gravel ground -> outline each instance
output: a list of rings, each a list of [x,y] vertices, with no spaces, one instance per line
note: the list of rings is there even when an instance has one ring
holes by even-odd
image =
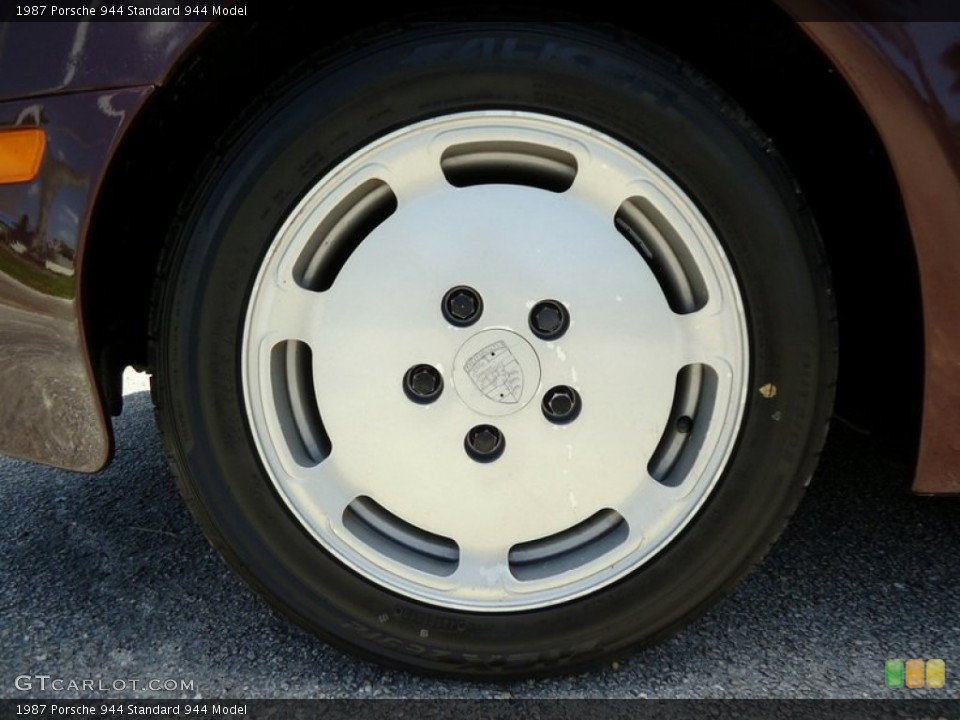
[[[565,678],[497,684],[455,682],[384,670],[336,651],[275,614],[222,564],[203,538],[179,498],[160,446],[144,376],[127,375],[126,411],[117,421],[117,457],[106,472],[85,476],[0,459],[0,612],[0,697],[11,698],[510,698],[960,698],[960,576],[960,499],[917,498],[908,494],[910,468],[887,457],[882,446],[841,426],[834,426],[820,471],[786,533],[759,570],[711,612],[672,639],[595,672]],[[886,689],[883,662],[891,658],[943,658],[948,678],[943,689]],[[108,687],[123,680],[123,690],[42,691],[39,675]],[[144,684],[172,679],[187,682],[186,690],[149,691]],[[32,690],[17,690],[17,676],[34,676]]]

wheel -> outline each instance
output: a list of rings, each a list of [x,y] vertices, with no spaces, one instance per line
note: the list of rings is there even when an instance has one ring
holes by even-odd
[[[240,120],[184,201],[162,272],[155,328],[158,417],[183,493],[211,541],[249,582],[282,611],[334,644],[383,662],[439,672],[499,676],[572,670],[664,636],[699,614],[756,564],[783,527],[813,470],[831,406],[835,345],[830,292],[816,232],[787,171],[764,137],[718,91],[678,61],[649,46],[578,28],[472,24],[422,27],[377,39],[288,80]]]

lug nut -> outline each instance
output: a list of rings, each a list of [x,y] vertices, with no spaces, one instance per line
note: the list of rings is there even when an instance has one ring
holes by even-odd
[[[491,425],[478,425],[469,430],[464,441],[464,446],[468,455],[477,462],[492,462],[501,456],[505,447],[505,438],[499,429]]]
[[[693,428],[693,420],[688,416],[680,416],[676,422],[676,431],[681,434],[689,434]]]
[[[542,300],[532,307],[529,317],[529,325],[533,333],[538,337],[545,340],[552,340],[561,337],[569,327],[570,319],[567,309],[563,304],[555,300]]]
[[[412,366],[405,374],[403,380],[403,389],[408,398],[417,404],[428,404],[433,402],[441,395],[443,388],[443,379],[438,370],[432,366],[424,364]]]
[[[454,286],[444,295],[441,307],[444,318],[451,324],[462,327],[471,325],[479,319],[483,310],[483,304],[482,299],[478,292],[469,286]]]
[[[576,419],[580,412],[582,406],[582,402],[578,392],[571,387],[560,385],[549,389],[544,395],[541,405],[542,411],[547,420],[555,424],[567,424]]]

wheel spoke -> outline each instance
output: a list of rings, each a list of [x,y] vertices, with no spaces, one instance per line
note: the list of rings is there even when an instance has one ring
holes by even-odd
[[[261,288],[261,292],[271,296],[271,302],[267,303],[263,309],[257,327],[259,337],[274,343],[286,340],[297,340],[310,344],[315,337],[314,329],[321,324],[326,292],[322,293],[303,289],[291,277],[281,282],[272,282],[269,288]]]
[[[637,186],[636,176],[629,174],[622,161],[615,155],[611,157],[607,152],[599,155],[577,154],[578,167],[575,179],[567,193],[572,196],[587,203],[596,209],[598,213],[609,219],[610,226],[613,227],[614,217],[619,207],[633,192],[633,188]]]
[[[735,365],[735,358],[742,353],[739,336],[736,332],[737,325],[736,318],[731,316],[731,312],[718,302],[711,302],[701,310],[688,314],[675,316],[674,321],[680,332],[682,345],[681,359],[683,365],[699,363],[713,365],[720,362],[726,366]]]
[[[441,147],[427,143],[415,148],[405,147],[383,153],[375,167],[370,169],[371,174],[375,175],[387,184],[396,197],[399,207],[404,207],[431,193],[449,191],[451,187],[441,170],[440,159]]]
[[[288,498],[302,517],[310,518],[312,523],[323,527],[342,526],[344,511],[358,494],[350,478],[342,473],[332,455],[315,467],[304,467],[294,462],[289,465],[290,470],[284,488]]]
[[[672,528],[687,510],[683,499],[690,488],[683,487],[668,487],[658,482],[647,474],[639,484],[637,490],[630,495],[617,509],[629,525],[632,542],[637,542],[639,537],[643,538],[644,544],[651,542],[654,538],[662,537],[671,532]]]
[[[455,584],[456,592],[473,596],[486,597],[492,600],[502,596],[506,588],[516,583],[510,574],[508,562],[508,548],[500,545],[484,546],[461,545],[458,567],[449,580]]]

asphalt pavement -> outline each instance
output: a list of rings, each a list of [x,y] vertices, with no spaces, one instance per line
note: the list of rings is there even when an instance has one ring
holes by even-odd
[[[672,639],[589,673],[568,677],[494,684],[439,680],[381,668],[338,652],[276,614],[227,569],[204,539],[180,499],[159,442],[145,376],[127,374],[125,413],[116,420],[117,454],[113,465],[97,475],[85,476],[6,459],[0,465],[0,698],[19,698],[653,698],[960,698],[960,500],[910,496],[910,466],[889,456],[882,444],[835,423],[821,466],[791,525],[761,567],[718,606]],[[884,685],[884,662],[890,658],[944,659],[947,680],[944,688],[892,689]]]

